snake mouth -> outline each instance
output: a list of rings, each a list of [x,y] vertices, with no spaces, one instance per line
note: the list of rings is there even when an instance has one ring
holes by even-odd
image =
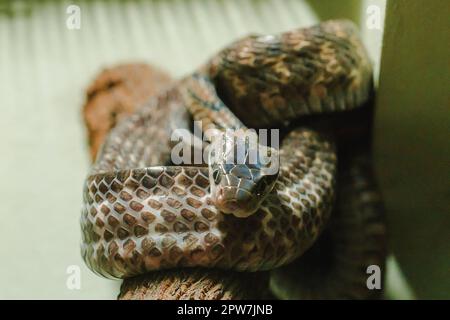
[[[244,218],[248,217],[254,213],[258,208],[258,200],[249,193],[243,190],[232,187],[225,187],[219,189],[215,201],[215,205],[217,209],[226,214],[231,214],[239,218]]]

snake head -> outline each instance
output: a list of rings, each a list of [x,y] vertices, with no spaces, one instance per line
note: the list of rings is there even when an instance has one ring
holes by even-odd
[[[234,133],[228,132],[222,135],[212,143],[209,153],[209,176],[211,188],[211,195],[216,207],[222,212],[228,214],[232,214],[237,217],[247,217],[256,212],[265,198],[272,190],[277,179],[279,170],[278,165],[279,161],[278,156],[278,151],[274,148],[258,144],[258,138],[254,139],[255,135],[240,132]]]

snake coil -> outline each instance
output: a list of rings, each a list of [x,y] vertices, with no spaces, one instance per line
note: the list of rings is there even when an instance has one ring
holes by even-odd
[[[94,272],[109,278],[126,278],[161,269],[188,267],[222,268],[243,271],[270,270],[290,263],[310,248],[325,228],[336,196],[337,158],[334,138],[303,127],[292,128],[292,124],[308,116],[347,111],[360,107],[369,99],[373,89],[371,64],[354,25],[346,21],[328,21],[313,27],[269,36],[250,36],[234,43],[219,52],[207,63],[191,75],[181,79],[163,93],[152,99],[110,132],[85,182],[81,222],[83,259]],[[171,163],[171,136],[174,129],[191,129],[191,120],[202,121],[204,133],[210,128],[222,131],[230,129],[278,127],[286,131],[279,150],[279,167],[277,178],[251,214],[242,217],[220,211],[211,189],[217,182],[207,166],[178,166]],[[233,177],[233,199],[244,183],[255,185],[255,174],[247,175],[232,168],[226,173]],[[234,203],[239,207],[250,200],[247,196],[244,201]]]

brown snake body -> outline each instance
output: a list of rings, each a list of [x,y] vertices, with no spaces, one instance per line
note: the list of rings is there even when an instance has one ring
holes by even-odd
[[[179,128],[190,129],[191,120],[202,121],[204,130],[212,128],[223,130],[232,128],[285,126],[290,122],[308,115],[349,110],[365,104],[372,91],[372,71],[370,62],[353,25],[342,21],[330,21],[311,28],[292,31],[276,36],[252,36],[238,41],[221,51],[208,63],[191,76],[185,77],[123,121],[111,131],[86,181],[82,217],[82,255],[89,267],[94,271],[106,277],[125,278],[156,270],[183,267],[213,267],[243,271],[269,270],[287,264],[303,254],[316,240],[324,228],[333,207],[337,169],[335,149],[332,137],[325,137],[309,129],[297,128],[288,132],[282,142],[279,152],[279,171],[271,189],[255,202],[255,210],[242,217],[228,214],[217,209],[218,198],[211,194],[211,184],[215,184],[210,168],[202,166],[174,166],[170,160],[172,130]],[[255,179],[254,174],[250,177],[237,176],[239,182]],[[234,192],[229,197],[237,197],[240,189],[227,187]],[[244,201],[235,201],[234,205],[241,206],[250,200],[247,196]],[[255,183],[246,189],[251,196]]]

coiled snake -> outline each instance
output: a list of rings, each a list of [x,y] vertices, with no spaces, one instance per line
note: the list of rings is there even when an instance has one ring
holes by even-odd
[[[85,183],[81,222],[83,259],[93,271],[106,277],[125,278],[166,268],[199,267],[231,269],[241,271],[269,270],[288,264],[305,252],[324,230],[334,204],[337,164],[334,137],[294,125],[297,121],[309,116],[350,110],[362,106],[372,94],[372,68],[366,52],[353,25],[345,21],[329,21],[313,27],[270,36],[250,36],[234,43],[221,51],[194,73],[180,80],[123,121],[109,134]],[[225,150],[209,152],[209,165],[177,165],[173,163],[171,137],[175,129],[192,130],[192,120],[200,122],[207,141],[212,141],[210,128],[220,132],[233,129],[281,127],[285,133],[279,150],[256,144],[257,148],[267,150],[278,159],[279,169],[268,173],[267,164],[258,158],[256,163],[249,160],[253,146],[244,144],[244,163],[226,163],[227,150],[235,148],[234,135],[225,135]],[[377,249],[377,262],[384,262],[383,249]]]

